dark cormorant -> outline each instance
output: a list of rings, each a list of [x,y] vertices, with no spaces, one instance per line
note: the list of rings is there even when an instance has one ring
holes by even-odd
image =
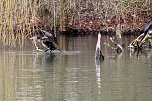
[[[104,56],[102,55],[100,43],[101,41],[100,42],[101,38],[101,34],[99,32],[98,37],[97,44],[96,45],[95,58],[99,60],[104,60]]]
[[[146,35],[151,35],[152,33],[152,20],[148,22],[144,27],[144,35],[142,39],[141,38],[141,43],[143,41]]]
[[[144,28],[144,32],[145,34],[150,33],[152,33],[151,30],[152,32],[152,20],[150,21],[146,24]],[[149,31],[150,31],[150,32],[149,33]]]
[[[45,52],[48,51],[52,52],[50,51],[55,50],[59,50],[59,51],[63,50],[58,47],[57,39],[54,34],[52,34],[44,30],[39,29],[39,30],[35,32],[33,37],[29,39],[33,39],[33,42],[36,48],[36,50],[40,51],[44,51],[43,50],[38,48],[37,43],[37,41],[41,43],[43,47],[47,48],[46,49]]]

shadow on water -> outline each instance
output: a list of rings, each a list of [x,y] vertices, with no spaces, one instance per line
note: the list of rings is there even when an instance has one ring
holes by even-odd
[[[151,101],[152,97],[151,95],[152,89],[152,61],[152,50],[143,50],[143,52],[138,54],[138,58],[135,52],[130,52],[127,47],[131,41],[130,38],[124,38],[125,44],[124,52],[118,54],[113,50],[106,46],[102,45],[102,51],[105,58],[103,62],[95,61],[94,52],[95,54],[96,37],[76,37],[74,38],[63,38],[63,48],[67,50],[61,53],[59,52],[54,52],[50,54],[46,53],[36,52],[32,50],[24,51],[1,51],[0,56],[0,101],[125,101]],[[110,43],[109,39],[105,36],[106,37],[102,37],[101,43],[105,42]]]
[[[55,65],[55,60],[56,62],[57,56],[54,54],[44,54],[42,59],[41,58],[41,62],[43,60],[45,62],[45,64],[49,65],[47,66],[51,66]],[[40,55],[40,57],[41,57],[41,56]],[[45,59],[43,59],[43,58],[44,58]]]

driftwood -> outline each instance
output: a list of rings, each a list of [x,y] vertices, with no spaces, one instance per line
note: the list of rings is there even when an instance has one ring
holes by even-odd
[[[118,24],[116,28],[116,37],[115,38],[113,37],[114,38],[110,37],[110,41],[114,44],[114,47],[110,46],[109,42],[108,44],[106,43],[103,44],[111,48],[112,49],[116,50],[117,53],[122,53],[123,52],[123,48],[121,44],[120,43],[122,36],[121,35],[122,33],[120,24]],[[114,39],[115,39],[115,40],[114,41]]]
[[[136,39],[131,42],[129,47],[132,48],[136,49],[134,50],[138,49],[138,50],[142,49],[143,45],[148,43],[150,48],[152,45],[152,37],[148,32],[146,36],[143,32],[143,34],[139,35]]]
[[[110,37],[111,42],[115,44],[114,45],[117,47],[115,48],[117,53],[121,53],[123,50],[122,46],[117,42],[113,40],[114,39]]]

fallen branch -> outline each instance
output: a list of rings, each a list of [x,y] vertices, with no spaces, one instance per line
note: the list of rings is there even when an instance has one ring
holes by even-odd
[[[130,44],[129,46],[130,48],[134,48],[134,49],[141,49],[143,45],[143,44],[149,43],[150,44],[150,47],[152,45],[152,36],[148,34],[146,36],[144,36],[144,33],[139,36],[134,40]],[[143,38],[144,37],[144,38]]]

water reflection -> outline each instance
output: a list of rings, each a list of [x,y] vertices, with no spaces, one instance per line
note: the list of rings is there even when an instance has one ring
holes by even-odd
[[[47,54],[31,51],[32,50],[24,51],[1,51],[0,56],[0,101],[125,101],[151,101],[152,97],[151,95],[152,89],[152,55],[152,50],[146,50],[145,49],[143,53],[139,53],[138,57],[133,53],[130,54],[128,47],[125,47],[123,52],[121,54],[117,54],[116,52],[109,48],[103,45],[102,50],[105,57],[105,60],[102,62],[95,61],[94,52],[95,54],[96,37],[74,37],[76,38],[63,38],[64,45],[60,45],[67,48],[65,53],[57,53]],[[103,37],[102,42],[103,43],[108,41],[107,37]],[[129,39],[124,38],[126,46],[128,42]]]
[[[43,99],[44,89],[44,81],[43,81],[46,75],[51,74],[53,74],[54,68],[53,68],[55,56],[53,55],[48,55],[33,53],[20,53],[6,52],[1,55],[2,60],[1,61],[0,66],[2,71],[1,72],[1,81],[3,88],[2,86],[1,94],[4,94],[0,97],[1,99],[1,101],[12,101],[13,99],[16,101],[30,101],[41,100]],[[51,66],[52,64],[52,68]]]
[[[101,68],[100,70],[101,66],[100,68],[101,64],[101,61],[100,61],[96,59],[95,60],[96,73],[96,77],[97,85],[99,89],[98,93],[100,94],[102,92],[100,91],[101,85]]]

